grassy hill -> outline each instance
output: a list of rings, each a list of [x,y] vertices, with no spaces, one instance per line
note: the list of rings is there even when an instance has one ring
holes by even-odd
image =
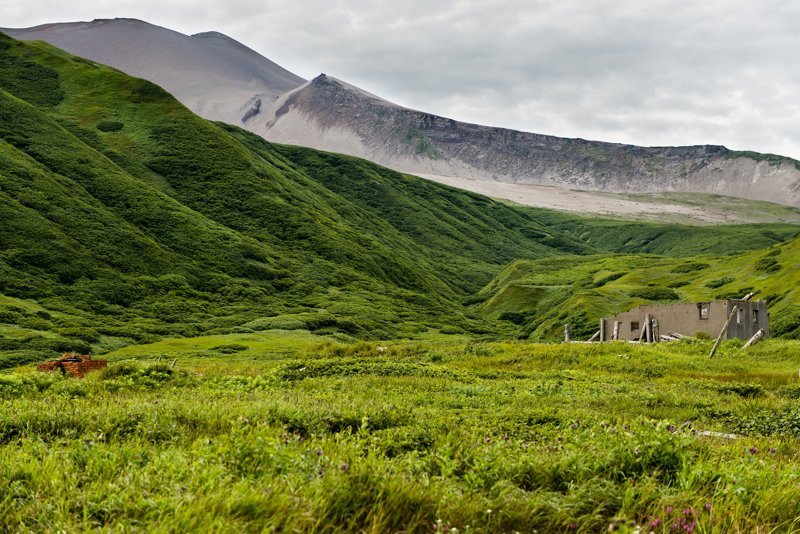
[[[32,351],[95,347],[95,351],[171,335],[292,328],[375,338],[411,335],[433,328],[482,332],[493,329],[482,318],[465,316],[459,301],[489,281],[502,265],[518,257],[534,258],[595,250],[591,247],[548,231],[533,215],[475,195],[399,174],[358,159],[274,145],[241,130],[199,119],[157,86],[38,43],[22,44],[2,35],[0,39],[0,210],[0,351],[16,362]]]
[[[601,255],[570,258],[563,257],[531,261],[521,260],[512,263],[495,279],[469,301],[485,316],[501,319],[519,325],[521,337],[552,338],[559,336],[564,323],[570,323],[577,335],[587,337],[596,331],[598,319],[648,302],[667,301],[700,301],[739,297],[753,291],[756,298],[767,300],[770,306],[772,335],[795,338],[800,337],[800,279],[796,267],[800,261],[800,237],[789,242],[742,254],[697,256],[679,258],[640,254]]]
[[[415,337],[429,331],[501,335],[514,329],[510,323],[462,305],[516,259],[574,258],[611,252],[727,253],[769,246],[798,234],[796,225],[755,225],[693,230],[677,226],[592,220],[512,206],[387,169],[355,158],[272,144],[240,129],[200,119],[157,86],[40,43],[21,43],[0,34],[0,299],[0,364],[5,366],[68,349],[104,351],[166,337],[258,332],[273,329],[309,330],[322,335],[368,338]]]

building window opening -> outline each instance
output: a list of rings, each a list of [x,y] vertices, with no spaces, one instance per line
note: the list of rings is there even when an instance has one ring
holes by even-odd
[[[639,330],[640,326],[640,323],[637,321],[633,321],[635,322],[631,322],[630,325],[631,331],[635,331]]]
[[[758,319],[758,311],[757,309],[753,309],[752,312],[752,321],[755,325],[756,324],[759,322]]]
[[[699,319],[702,320],[708,320],[710,313],[710,302],[698,303]]]
[[[742,308],[738,308],[737,311],[737,323],[738,325],[742,325],[743,323],[743,310]]]

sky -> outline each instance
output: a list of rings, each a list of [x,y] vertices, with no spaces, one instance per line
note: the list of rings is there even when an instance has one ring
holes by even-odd
[[[546,134],[651,146],[664,145],[720,144],[732,149],[776,153],[800,159],[800,72],[796,59],[800,54],[800,2],[765,0],[638,0],[479,0],[227,0],[84,0],[68,3],[61,0],[12,0],[0,3],[0,27],[25,27],[45,23],[131,16],[188,34],[214,30],[226,33],[307,80],[325,72],[403,106],[469,122]]]

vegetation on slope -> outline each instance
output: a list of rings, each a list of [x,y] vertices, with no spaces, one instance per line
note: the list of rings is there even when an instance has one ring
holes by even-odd
[[[20,43],[0,35],[0,215],[5,223],[0,227],[0,367],[43,357],[43,353],[72,349],[99,352],[169,336],[261,331],[280,328],[359,338],[414,337],[430,330],[486,335],[512,332],[515,325],[462,306],[507,264],[517,258],[536,259],[624,251],[649,251],[667,254],[734,251],[771,245],[796,234],[796,227],[785,225],[746,226],[699,232],[681,227],[596,221],[516,207],[389,170],[354,158],[271,144],[240,129],[199,119],[157,86],[38,43]]]
[[[596,331],[599,319],[649,302],[668,300],[681,300],[691,302],[741,297],[750,292],[755,292],[754,298],[766,300],[770,306],[772,335],[793,338],[800,338],[800,279],[795,267],[800,261],[800,237],[786,243],[738,255],[689,257],[681,259],[648,255],[607,255],[572,258],[562,257],[531,261],[523,260],[513,262],[495,279],[469,301],[484,314],[519,325],[521,337],[554,338],[559,336],[564,323],[569,323],[577,336],[589,337]]]
[[[155,85],[69,55],[41,43],[21,44],[5,37],[0,38],[0,208],[5,223],[0,230],[0,325],[0,349],[10,361],[68,347],[102,350],[124,343],[147,341],[167,334],[194,335],[205,332],[291,327],[361,337],[410,336],[434,327],[484,332],[493,328],[480,318],[465,316],[458,301],[487,283],[503,264],[517,257],[538,257],[594,250],[586,245],[552,235],[531,215],[480,197],[406,176],[355,159],[275,146],[244,132],[197,118]]]
[[[187,339],[129,348],[112,354],[108,370],[77,381],[23,371],[0,376],[0,530],[119,530],[381,532],[514,532],[684,531],[795,531],[798,527],[800,492],[796,483],[800,430],[797,342],[770,340],[744,352],[739,341],[724,342],[718,359],[705,358],[712,342],[686,341],[654,348],[618,343],[599,345],[536,345],[528,343],[325,344],[308,337],[256,336],[238,334],[200,341]],[[165,352],[179,360],[176,368],[155,361]],[[719,438],[709,432],[737,435]]]

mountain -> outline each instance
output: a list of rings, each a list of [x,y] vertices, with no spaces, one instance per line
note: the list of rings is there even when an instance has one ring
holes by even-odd
[[[274,145],[244,130],[198,117],[156,85],[35,41],[25,44],[0,34],[0,265],[0,360],[11,362],[42,357],[42,352],[76,348],[99,351],[161,337],[281,328],[369,338],[409,336],[432,329],[481,332],[497,331],[489,321],[465,315],[461,300],[488,282],[504,264],[518,257],[533,258],[594,251],[593,247],[549,232],[532,213],[350,157]]]
[[[400,107],[334,78],[323,74],[280,98],[260,113],[244,121],[247,128],[276,142],[291,143],[353,154],[399,170],[432,178],[455,177],[477,180],[563,187],[574,189],[622,193],[645,192],[705,192],[800,206],[800,162],[779,156],[731,151],[721,146],[644,147],[556,137],[463,123],[440,116]]]
[[[329,335],[378,339],[417,336],[429,332],[501,335],[511,329],[509,323],[464,306],[510,262],[653,248],[663,254],[730,253],[778,244],[798,234],[797,225],[746,225],[688,232],[673,225],[634,224],[603,229],[602,222],[514,206],[387,169],[361,159],[298,147],[276,145],[235,126],[210,122],[193,114],[159,86],[38,42],[24,43],[0,34],[0,267],[0,367],[41,358],[48,353],[73,349],[100,352],[164,337],[299,328]]]
[[[544,186],[612,193],[676,192],[713,193],[800,207],[800,162],[776,155],[732,151],[720,146],[644,147],[556,137],[463,123],[429,113],[403,108],[324,73],[308,83],[233,40],[214,32],[187,36],[129,18],[3,30],[20,39],[42,39],[77,55],[109,65],[161,85],[191,109],[204,117],[245,127],[268,140],[355,155],[389,167],[494,196],[541,205],[550,201],[540,188],[509,192],[506,183],[525,187]],[[573,200],[581,210],[596,211],[608,197]],[[662,211],[676,209],[669,203]]]
[[[71,53],[118,69],[133,76],[149,80],[166,89],[194,112],[209,119],[237,123],[243,116],[242,108],[259,99],[268,101],[303,84],[304,80],[229,37],[217,32],[207,32],[189,36],[135,19],[100,19],[89,22],[47,24],[25,29],[3,29],[7,34],[26,40],[42,40]]]

